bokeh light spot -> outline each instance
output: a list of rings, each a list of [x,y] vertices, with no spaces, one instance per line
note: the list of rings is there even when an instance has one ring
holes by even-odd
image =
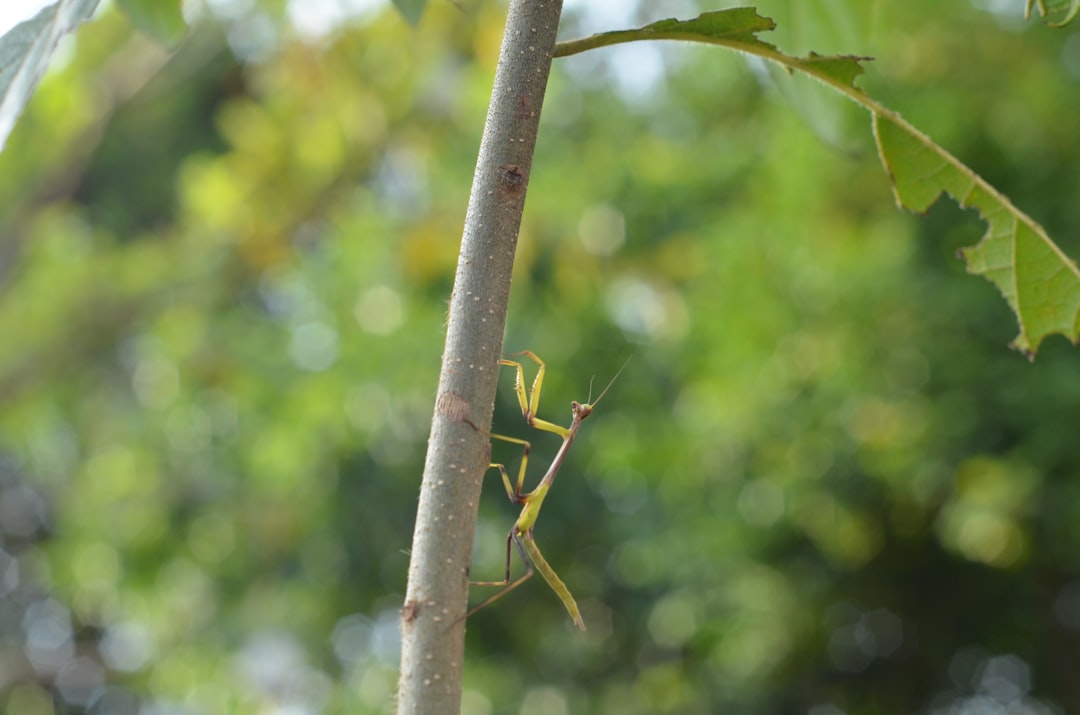
[[[601,256],[611,256],[625,243],[626,233],[626,224],[624,215],[615,208],[607,204],[597,204],[585,210],[578,224],[578,233],[584,247],[591,254]]]
[[[370,619],[360,614],[354,614],[340,619],[334,626],[331,636],[333,651],[344,669],[351,670],[371,657],[372,645],[372,627]]]
[[[194,557],[201,562],[210,564],[222,562],[233,550],[235,546],[235,529],[232,521],[221,514],[212,514],[201,515],[193,521],[188,531],[188,545]]]
[[[96,593],[112,593],[121,575],[120,561],[116,549],[104,542],[96,541],[81,544],[77,547],[72,565],[73,575],[80,589]]]
[[[303,323],[293,328],[289,348],[289,354],[295,364],[302,369],[314,372],[326,370],[337,360],[339,339],[337,330],[323,322],[315,321]]]
[[[664,596],[653,608],[648,619],[649,632],[655,642],[662,647],[673,648],[680,647],[693,636],[699,626],[693,602],[686,593],[675,593]]]
[[[783,516],[785,507],[783,489],[772,482],[761,480],[755,480],[746,483],[740,491],[737,503],[738,512],[748,524],[760,527],[769,527]]]
[[[568,715],[568,704],[565,696],[561,690],[551,687],[530,688],[526,693],[519,711],[520,715]]]
[[[111,669],[127,672],[137,671],[145,665],[153,655],[153,651],[149,633],[146,628],[137,623],[128,621],[109,625],[99,646],[103,658]]]
[[[21,683],[12,686],[8,692],[5,703],[6,707],[5,712],[23,715],[54,715],[55,710],[52,696],[40,686],[32,683]]]
[[[103,688],[105,681],[105,670],[99,662],[89,657],[82,656],[74,658],[66,662],[60,669],[55,678],[55,686],[61,697],[67,704],[84,708],[96,700]]]
[[[26,609],[23,621],[23,626],[25,633],[25,652],[32,665],[37,672],[50,675],[55,674],[74,654],[73,630],[70,611],[55,599],[47,598],[33,603]]]
[[[404,309],[402,300],[398,292],[385,285],[379,285],[368,289],[362,293],[356,302],[354,309],[354,315],[359,325],[367,332],[377,335],[390,335],[401,326],[404,320]]]
[[[605,297],[608,312],[630,340],[640,343],[661,340],[676,340],[682,338],[688,330],[689,320],[687,309],[681,296],[674,291],[660,287],[644,280],[622,279],[614,282]]]

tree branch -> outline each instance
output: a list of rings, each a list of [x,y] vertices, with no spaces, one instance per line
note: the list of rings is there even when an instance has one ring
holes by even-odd
[[[481,483],[489,462],[489,443],[483,431],[490,428],[506,317],[512,268],[540,117],[562,5],[561,0],[511,0],[466,217],[454,289],[451,296],[446,343],[421,490],[413,542],[405,606],[402,611],[402,652],[398,699],[398,715],[454,715],[460,710],[464,648],[464,616],[468,592],[468,577]]]

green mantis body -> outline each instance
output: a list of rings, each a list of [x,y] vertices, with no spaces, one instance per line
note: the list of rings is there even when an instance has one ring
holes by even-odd
[[[505,578],[501,581],[469,582],[473,585],[504,586],[502,590],[488,598],[468,612],[469,616],[503,596],[530,578],[537,569],[559,597],[574,622],[582,631],[586,630],[577,605],[569,590],[544,558],[533,538],[533,530],[543,503],[583,421],[591,415],[594,407],[606,393],[609,385],[592,404],[571,401],[572,422],[567,428],[536,417],[545,370],[545,363],[533,353],[526,351],[509,356],[526,356],[538,364],[538,370],[530,391],[525,389],[524,372],[521,363],[506,359],[500,361],[502,365],[515,367],[516,375],[514,388],[525,420],[533,427],[560,435],[563,442],[543,478],[533,491],[526,494],[522,492],[531,445],[528,441],[500,435],[490,436],[524,447],[516,484],[512,484],[504,465],[494,463],[489,466],[499,469],[510,502],[524,505],[507,538]],[[511,544],[515,545],[526,566],[526,573],[515,580],[511,581]]]

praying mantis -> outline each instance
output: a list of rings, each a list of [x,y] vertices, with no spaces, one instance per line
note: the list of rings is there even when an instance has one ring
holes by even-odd
[[[516,370],[514,388],[524,419],[532,427],[559,435],[563,441],[544,476],[534,490],[526,494],[522,492],[531,445],[527,440],[494,434],[490,437],[523,446],[523,451],[516,484],[512,484],[504,464],[492,463],[489,468],[498,468],[510,502],[524,506],[507,537],[505,578],[500,581],[470,581],[471,585],[504,587],[467,612],[466,618],[502,597],[532,577],[534,570],[538,571],[560,599],[576,625],[583,632],[586,628],[577,604],[569,590],[543,556],[533,538],[533,532],[540,510],[558,472],[564,462],[583,421],[588,418],[626,366],[620,369],[593,403],[571,402],[572,421],[568,428],[537,417],[537,413],[546,365],[537,355],[530,351],[510,354],[506,357],[527,357],[537,364],[537,372],[530,390],[526,390],[523,363],[505,358],[500,360],[500,365],[512,367]],[[526,567],[526,572],[515,580],[511,580],[511,544],[516,547]]]

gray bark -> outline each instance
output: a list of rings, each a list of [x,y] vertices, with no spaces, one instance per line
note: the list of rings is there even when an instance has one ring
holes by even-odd
[[[468,594],[468,575],[482,481],[488,466],[490,446],[484,432],[490,429],[513,264],[539,122],[561,10],[562,0],[511,0],[467,213],[455,281],[450,303],[447,335],[415,526],[406,599],[402,612],[402,654],[397,706],[399,715],[456,715],[460,709],[464,647],[464,616]]]

